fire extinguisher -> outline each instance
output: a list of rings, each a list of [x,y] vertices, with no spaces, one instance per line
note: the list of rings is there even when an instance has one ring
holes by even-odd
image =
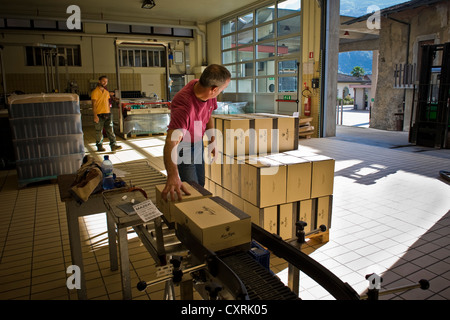
[[[306,88],[302,91],[302,94],[304,98],[304,115],[306,116],[310,116],[311,114],[311,97],[312,93],[311,92],[305,83],[304,87]]]

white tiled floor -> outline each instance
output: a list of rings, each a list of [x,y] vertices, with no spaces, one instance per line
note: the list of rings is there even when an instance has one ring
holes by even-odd
[[[450,170],[450,150],[438,150],[416,147],[390,148],[407,144],[407,134],[400,132],[387,132],[369,129],[338,127],[337,137],[321,139],[301,140],[300,147],[336,159],[332,226],[328,242],[309,254],[361,294],[369,287],[364,275],[375,272],[383,276],[383,289],[413,284],[423,278],[430,280],[431,288],[425,292],[419,289],[380,297],[380,299],[450,299],[450,184],[439,178],[439,170]],[[71,264],[64,204],[60,201],[57,186],[45,183],[18,190],[15,170],[3,170],[0,174],[0,299],[77,299],[76,294],[66,288],[66,267]],[[94,215],[82,219],[83,250],[89,299],[121,299],[119,272],[109,271],[105,220],[103,215]],[[159,137],[119,140],[124,149],[110,155],[113,163],[124,163],[145,158],[157,169],[164,171],[161,152],[164,138]],[[154,276],[155,264],[138,239],[130,235],[130,255],[132,283]],[[334,299],[326,291],[302,273],[300,297],[304,299]],[[143,293],[133,289],[133,299],[163,299],[163,286],[157,286]],[[285,282],[287,277],[287,263],[272,255],[271,268]],[[92,131],[85,127],[85,151],[95,154]]]
[[[368,285],[364,275],[375,272],[383,277],[383,288],[386,289],[413,284],[423,278],[430,281],[430,290],[425,291],[417,289],[395,295],[383,296],[379,299],[449,299],[450,285],[450,224],[450,185],[439,177],[439,171],[450,167],[450,150],[436,150],[421,148],[421,152],[414,152],[418,147],[400,149],[374,146],[339,140],[339,133],[356,132],[367,133],[366,129],[338,128],[337,138],[317,139],[301,141],[301,147],[336,159],[333,215],[329,241],[310,255],[353,287],[358,293],[362,293]],[[332,298],[306,279],[301,285],[308,297],[327,299]],[[401,140],[402,133],[382,133],[382,135],[392,135],[396,140],[392,147]],[[435,156],[430,156],[426,152],[432,152]]]

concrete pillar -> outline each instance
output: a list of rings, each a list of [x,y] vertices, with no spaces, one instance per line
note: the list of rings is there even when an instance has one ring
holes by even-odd
[[[375,105],[376,101],[373,102],[371,101],[375,99],[377,87],[378,77],[378,65],[379,51],[374,49],[373,53],[372,70],[372,78],[370,94],[369,99],[369,105],[370,109]]]
[[[324,99],[323,122],[323,126],[321,129],[321,137],[331,137],[336,135],[336,108],[337,86],[338,63],[339,45],[340,17],[340,1],[332,0],[327,0],[326,3],[327,7],[326,18],[326,32],[325,39],[326,43],[325,48],[325,67],[323,76],[325,80],[324,83]]]

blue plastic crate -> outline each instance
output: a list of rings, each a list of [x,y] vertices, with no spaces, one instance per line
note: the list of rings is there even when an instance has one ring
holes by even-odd
[[[270,252],[266,249],[262,247],[259,243],[253,240],[251,243],[251,248],[248,252],[253,258],[265,268],[270,271]]]

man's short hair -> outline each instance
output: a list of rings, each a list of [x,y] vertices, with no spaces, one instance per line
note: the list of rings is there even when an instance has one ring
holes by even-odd
[[[217,87],[222,86],[225,82],[231,78],[231,75],[228,69],[220,65],[215,64],[211,64],[205,69],[200,77],[199,82],[202,86],[207,88],[212,87]]]
[[[100,76],[98,80],[100,81],[105,78],[108,79],[106,75],[102,75],[104,76]]]

